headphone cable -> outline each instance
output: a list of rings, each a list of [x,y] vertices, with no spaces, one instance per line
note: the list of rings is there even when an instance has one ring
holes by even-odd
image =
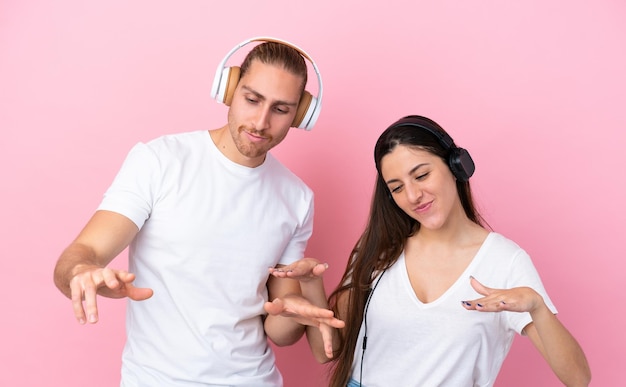
[[[364,334],[363,338],[361,359],[360,368],[359,382],[359,386],[362,387],[362,383],[363,367],[364,356],[367,344],[367,314],[370,302],[374,292],[380,281],[384,275],[387,269],[385,269],[380,275],[377,280],[374,286],[370,291],[365,305],[364,314]]]

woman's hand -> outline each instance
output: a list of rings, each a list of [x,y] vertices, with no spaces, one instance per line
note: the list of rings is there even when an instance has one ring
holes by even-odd
[[[495,289],[487,287],[474,278],[470,277],[471,286],[480,294],[485,297],[473,300],[465,300],[461,303],[466,309],[487,312],[511,311],[516,312],[532,312],[544,305],[543,297],[530,287],[519,287],[508,289]]]

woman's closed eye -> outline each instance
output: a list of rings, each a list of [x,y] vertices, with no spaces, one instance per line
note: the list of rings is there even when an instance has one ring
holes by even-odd
[[[418,174],[416,175],[414,179],[417,181],[422,181],[426,179],[430,173],[430,170],[429,172]],[[396,193],[401,191],[404,186],[405,185],[399,185],[395,187],[389,187],[390,192],[392,193]]]
[[[419,181],[420,181],[425,179],[430,173],[431,172],[427,172],[425,173],[419,174],[414,178]]]

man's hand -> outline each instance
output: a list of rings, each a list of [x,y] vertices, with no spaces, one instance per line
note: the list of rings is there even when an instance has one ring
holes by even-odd
[[[313,258],[303,258],[289,265],[269,269],[269,273],[275,277],[295,279],[302,282],[306,282],[321,277],[328,267],[327,263],[321,263],[317,260]]]
[[[333,311],[313,305],[303,297],[295,295],[287,295],[282,298],[277,298],[270,302],[266,302],[264,306],[265,311],[271,315],[279,315],[292,318],[301,325],[305,325],[317,327],[321,334],[324,345],[324,352],[329,359],[333,357],[333,347],[332,343],[333,333],[333,328],[343,328],[346,324],[341,320],[335,318]]]
[[[153,295],[153,291],[148,288],[137,288],[132,285],[136,275],[123,270],[117,270],[95,266],[91,266],[79,265],[74,272],[76,273],[70,282],[71,299],[74,312],[76,318],[80,324],[91,323],[95,323],[98,321],[97,298],[98,294],[105,297],[112,298],[122,298],[127,297],[138,302],[149,298]]]

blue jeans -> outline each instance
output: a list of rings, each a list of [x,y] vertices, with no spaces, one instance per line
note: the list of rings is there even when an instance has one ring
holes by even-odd
[[[359,382],[353,379],[350,379],[346,387],[363,387]]]

